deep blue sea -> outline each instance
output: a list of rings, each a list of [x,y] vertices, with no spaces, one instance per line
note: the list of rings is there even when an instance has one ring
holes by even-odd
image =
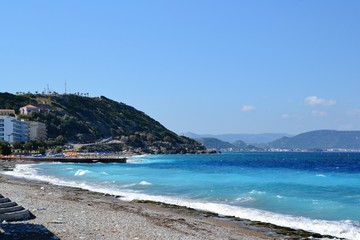
[[[211,211],[224,215],[228,215],[260,221],[327,234],[350,239],[360,239],[360,153],[225,153],[209,155],[160,155],[142,156],[131,158],[127,164],[54,164],[20,165],[10,174],[45,181],[55,184],[79,187],[91,190],[123,196],[124,200],[141,199],[158,201]]]

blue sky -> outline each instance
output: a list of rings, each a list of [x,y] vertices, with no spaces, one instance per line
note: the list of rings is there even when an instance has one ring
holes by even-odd
[[[178,133],[190,131],[198,133],[254,133],[277,132],[294,134],[319,129],[360,130],[360,1],[306,0],[284,0],[214,1],[208,0],[156,1],[117,1],[65,0],[59,1],[0,1],[0,92],[41,91],[49,84],[50,88],[63,93],[66,80],[69,92],[87,92],[92,96],[104,95],[115,100],[131,105],[153,117],[168,128]]]

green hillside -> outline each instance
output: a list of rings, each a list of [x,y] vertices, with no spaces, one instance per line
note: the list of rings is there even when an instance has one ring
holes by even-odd
[[[55,138],[61,135],[69,142],[74,143],[89,143],[108,138],[115,140],[110,144],[97,144],[92,146],[88,146],[88,150],[136,150],[141,152],[156,153],[189,153],[203,151],[204,147],[195,141],[186,137],[179,136],[167,129],[158,122],[145,114],[128,105],[114,101],[103,96],[94,98],[81,96],[73,94],[61,95],[28,94],[20,95],[15,95],[7,93],[0,93],[0,108],[14,109],[18,115],[20,107],[30,104],[50,109],[50,113],[34,113],[29,116],[21,116],[22,118],[42,122],[46,124],[49,138]]]
[[[313,131],[300,134],[290,138],[288,137],[284,137],[273,142],[269,144],[272,148],[295,149],[360,149],[360,131],[346,131],[324,130],[320,130],[316,131]]]

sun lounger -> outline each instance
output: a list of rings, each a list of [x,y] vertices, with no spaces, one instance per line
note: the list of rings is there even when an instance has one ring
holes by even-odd
[[[29,210],[25,209],[21,206],[0,194],[0,223],[5,220],[5,221],[9,222],[16,221],[21,221],[28,220],[32,218],[32,215]]]

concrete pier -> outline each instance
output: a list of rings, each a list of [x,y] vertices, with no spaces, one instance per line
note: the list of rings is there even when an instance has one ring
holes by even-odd
[[[103,163],[126,163],[127,159],[126,157],[24,157],[20,158],[16,158],[14,159],[29,160],[36,162],[56,162],[75,163],[98,163],[96,162]]]

